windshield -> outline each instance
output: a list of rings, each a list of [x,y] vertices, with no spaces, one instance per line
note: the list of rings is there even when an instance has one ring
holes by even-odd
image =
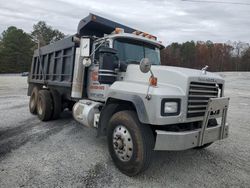
[[[127,39],[116,39],[114,42],[114,48],[117,50],[118,54],[119,60],[124,62],[128,64],[133,62],[138,63],[140,62],[142,58],[149,58],[150,62],[154,65],[160,65],[160,55],[159,48],[158,48],[155,46],[144,42]]]

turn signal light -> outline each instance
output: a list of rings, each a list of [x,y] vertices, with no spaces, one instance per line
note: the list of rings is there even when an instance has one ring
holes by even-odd
[[[149,78],[149,82],[151,86],[157,86],[157,77],[152,76]]]

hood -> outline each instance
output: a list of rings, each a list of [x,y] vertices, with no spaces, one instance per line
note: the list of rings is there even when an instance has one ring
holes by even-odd
[[[217,74],[209,72],[206,72],[206,74],[203,74],[201,70],[191,69],[187,68],[183,68],[170,66],[166,66],[152,65],[151,69],[155,77],[157,77],[159,87],[162,85],[166,85],[174,87],[178,87],[185,90],[188,86],[190,82],[194,81],[197,82],[210,83],[214,83],[223,84],[224,80]],[[152,74],[148,73],[142,73],[140,70],[139,65],[135,65],[131,64],[132,65],[128,65],[126,73],[124,79],[125,81],[138,82],[148,83],[150,75]]]

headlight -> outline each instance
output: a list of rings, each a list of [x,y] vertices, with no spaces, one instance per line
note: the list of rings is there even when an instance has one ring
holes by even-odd
[[[164,106],[164,113],[177,113],[178,109],[178,103],[176,102],[166,102]]]
[[[161,115],[164,116],[175,116],[180,114],[180,99],[163,99],[161,105]]]

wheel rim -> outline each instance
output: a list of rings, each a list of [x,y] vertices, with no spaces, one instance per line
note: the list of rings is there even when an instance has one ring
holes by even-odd
[[[42,102],[40,98],[38,98],[37,107],[37,111],[39,115],[41,115],[43,111],[42,108]]]
[[[131,135],[126,127],[119,125],[114,129],[113,136],[113,147],[118,158],[122,161],[128,161],[131,159],[133,152],[133,141]]]

